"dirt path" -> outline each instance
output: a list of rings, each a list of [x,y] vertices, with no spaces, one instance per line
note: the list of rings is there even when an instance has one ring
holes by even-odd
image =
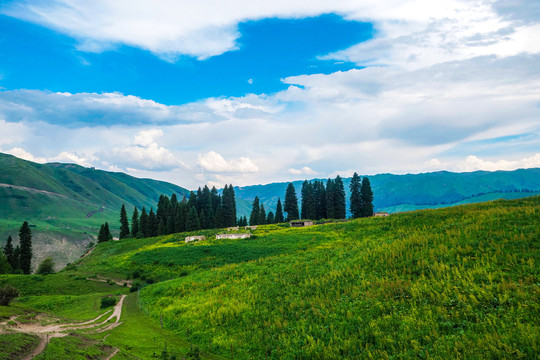
[[[120,349],[116,348],[115,349],[109,356],[104,359],[105,360],[109,360],[117,354],[119,350]]]
[[[96,322],[112,311],[110,310],[92,320],[81,323],[61,324],[55,324],[43,325],[39,323],[26,324],[16,323],[16,316],[9,319],[17,324],[13,326],[7,325],[7,322],[0,323],[0,334],[12,331],[33,334],[40,337],[40,342],[36,348],[29,354],[22,359],[29,360],[38,355],[44,350],[48,342],[51,338],[67,336],[70,331],[77,330],[91,330],[98,334],[106,331],[110,331],[121,324],[120,319],[122,312],[123,303],[126,295],[121,295],[120,299],[113,309],[111,315],[101,322]],[[107,358],[109,359],[115,355],[118,349]],[[114,323],[110,321],[114,319]]]

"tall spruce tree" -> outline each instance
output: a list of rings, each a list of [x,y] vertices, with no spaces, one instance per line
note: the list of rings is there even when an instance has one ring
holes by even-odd
[[[236,214],[236,210],[235,193],[232,184],[224,187],[222,199],[224,227],[236,226],[236,222],[237,218]]]
[[[10,264],[11,268],[14,268],[13,255],[14,250],[12,242],[12,237],[10,236],[8,236],[6,243],[4,247],[3,252],[6,257],[8,263]]]
[[[315,181],[314,187],[314,191],[316,200],[316,214],[315,219],[317,220],[325,218],[327,214],[326,189],[323,181]]]
[[[259,198],[256,196],[252,203],[252,210],[250,216],[249,225],[253,226],[254,225],[258,225],[259,223],[259,217],[260,207]]]
[[[110,228],[108,224],[108,222],[106,222],[104,226],[104,230],[105,234],[107,240],[105,241],[112,241],[113,239],[112,233],[110,232]]]
[[[373,216],[374,211],[373,202],[373,194],[370,183],[369,179],[365,176],[362,180],[361,191],[361,196],[363,207],[362,212],[362,216],[364,217],[368,217]]]
[[[302,197],[301,204],[301,219],[315,219],[316,215],[316,200],[314,190],[314,185],[306,180],[303,184],[301,192]]]
[[[131,233],[133,237],[140,237],[138,236],[139,232],[139,216],[138,212],[137,207],[135,207],[132,216],[132,222]]]
[[[336,217],[335,206],[335,194],[336,194],[334,181],[332,179],[328,179],[327,181],[326,188],[326,218],[330,219],[334,219],[338,217]]]
[[[263,204],[261,203],[259,212],[258,221],[259,225],[263,225],[267,224],[267,221],[266,212]]]
[[[31,263],[33,255],[32,248],[32,235],[29,227],[28,222],[25,221],[21,227],[19,231],[19,239],[20,249],[19,262],[20,268],[24,274],[30,274],[31,268]]]
[[[186,231],[192,231],[199,230],[200,228],[200,224],[196,208],[193,205],[189,210],[186,221]]]
[[[279,197],[278,199],[276,208],[275,219],[275,223],[282,223],[284,222],[283,211],[281,201]]]
[[[126,209],[124,203],[121,208],[120,217],[120,225],[121,223],[120,230],[119,239],[123,239],[129,237],[130,233],[129,226]]]
[[[334,182],[335,193],[334,206],[334,210],[336,218],[341,219],[346,219],[346,197],[345,193],[344,186],[342,179],[338,174]]]
[[[361,179],[359,175],[355,172],[351,180],[350,185],[350,210],[352,218],[358,218],[362,216],[363,209],[363,205],[361,195]]]
[[[15,273],[20,273],[20,245],[18,245],[14,248],[13,255],[13,261],[12,268]]]
[[[151,208],[148,217],[148,223],[147,227],[148,229],[148,237],[153,237],[157,236],[158,230],[158,225],[159,225],[157,217],[153,210],[152,206]]]
[[[286,189],[284,206],[284,210],[287,214],[287,221],[290,221],[299,219],[298,201],[295,188],[292,183],[289,183]]]
[[[273,212],[271,211],[270,211],[267,216],[267,220],[266,223],[269,224],[274,224],[275,222],[275,216]]]
[[[143,206],[140,217],[139,223],[140,231],[142,235],[142,237],[149,237],[148,228],[148,215],[146,211],[145,206]]]
[[[108,240],[105,234],[105,226],[106,225],[102,224],[99,231],[97,239],[97,242],[100,243],[104,242]]]

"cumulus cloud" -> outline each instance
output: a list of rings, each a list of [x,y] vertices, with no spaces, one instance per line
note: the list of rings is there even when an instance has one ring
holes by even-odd
[[[199,154],[197,161],[201,168],[207,171],[217,173],[255,173],[259,171],[259,169],[249,158],[245,157],[241,157],[237,159],[233,159],[229,161],[225,160],[223,156],[218,153],[214,151],[209,152],[204,154]]]
[[[310,168],[306,166],[303,167],[299,169],[291,168],[287,169],[289,173],[295,175],[314,175],[318,174],[317,172]]]
[[[138,132],[134,137],[132,145],[114,147],[109,151],[104,151],[99,154],[102,159],[121,167],[143,170],[160,171],[171,170],[185,165],[171,151],[157,144],[156,140],[163,135],[163,131],[159,129],[146,129]]]
[[[72,152],[63,151],[57,155],[48,159],[48,162],[72,163],[87,167],[91,167],[94,161],[98,160],[96,157],[92,156],[89,158],[84,157]]]
[[[48,160],[42,157],[37,157],[32,154],[24,149],[19,147],[14,147],[14,148],[7,150],[1,152],[3,152],[17,157],[26,160],[38,163],[46,163],[47,161]]]
[[[488,160],[485,160],[473,155],[468,156],[465,160],[457,163],[456,165],[456,169],[461,172],[467,172],[479,170],[491,171],[500,170],[513,170],[521,168],[540,168],[540,153],[536,153],[535,155],[526,158],[515,160],[509,160],[501,159],[492,161]]]

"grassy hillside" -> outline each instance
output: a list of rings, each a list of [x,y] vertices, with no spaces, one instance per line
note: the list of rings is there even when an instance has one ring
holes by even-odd
[[[320,225],[302,229],[274,225],[259,227],[254,238],[242,240],[214,240],[211,231],[205,231],[208,240],[195,244],[184,244],[182,234],[150,239],[129,240],[100,244],[94,252],[77,265],[78,274],[96,273],[116,277],[137,277],[150,284],[140,291],[139,307],[157,324],[163,316],[164,327],[184,340],[223,356],[229,356],[232,346],[235,359],[284,359],[433,358],[536,358],[539,350],[540,328],[539,280],[540,200],[538,196],[519,200],[499,201],[434,210],[395,214],[387,218],[359,219],[345,223]]]
[[[100,225],[106,221],[110,222],[112,231],[117,232],[120,206],[125,203],[128,211],[132,211],[134,206],[156,206],[159,195],[177,193],[180,197],[188,191],[173,184],[147,179],[138,179],[122,173],[115,173],[86,168],[71,164],[39,164],[19,159],[13,156],[0,153],[0,246],[10,235],[18,242],[18,230],[25,219],[32,225],[34,252],[36,254],[35,265],[45,256],[51,256],[61,265],[76,259],[83,253],[86,246],[90,241],[94,241]],[[95,212],[92,216],[86,217],[90,212]]]
[[[540,169],[523,169],[512,171],[499,171],[493,172],[479,171],[466,173],[438,172],[433,173],[400,175],[386,174],[373,175],[369,177],[374,194],[374,205],[377,211],[395,212],[458,205],[465,203],[473,203],[496,199],[508,199],[524,197],[540,194]],[[251,202],[257,195],[261,200],[267,211],[275,211],[276,204],[279,196],[283,202],[286,187],[288,183],[274,183],[270,184],[234,188],[238,198]],[[239,214],[249,216],[251,206],[239,208]],[[344,178],[344,184],[348,202],[350,178]],[[302,181],[293,182],[299,197],[301,193]],[[480,197],[486,193],[488,197]]]

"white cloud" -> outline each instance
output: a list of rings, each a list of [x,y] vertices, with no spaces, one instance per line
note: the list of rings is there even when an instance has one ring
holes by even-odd
[[[37,157],[32,154],[24,149],[19,147],[14,147],[14,148],[4,151],[3,152],[17,157],[26,160],[38,163],[46,163],[47,161],[45,158],[41,157]]]
[[[0,145],[16,143],[25,140],[25,134],[27,134],[29,130],[24,124],[20,123],[12,122],[8,122],[4,120],[0,119]]]
[[[472,155],[468,156],[465,160],[457,163],[456,165],[456,169],[461,172],[467,172],[479,170],[491,171],[500,170],[513,170],[521,168],[540,168],[540,152],[534,155],[526,158],[514,160],[509,160],[501,159],[492,161],[488,160],[484,160],[476,156]]]
[[[134,138],[135,142],[136,145],[147,146],[148,146],[155,142],[156,139],[162,136],[163,136],[163,131],[160,129],[149,129],[147,130],[142,130],[137,134],[136,134]]]
[[[82,156],[77,155],[79,154],[64,151],[53,157],[48,159],[48,163],[49,162],[74,163],[86,167],[91,167],[94,161],[98,160],[96,157],[92,156],[89,158]]]
[[[291,168],[287,169],[289,173],[293,175],[315,175],[319,173],[306,166],[303,167],[299,169]]]
[[[219,173],[255,173],[259,171],[259,169],[249,158],[245,157],[241,157],[237,159],[233,159],[227,162],[223,157],[223,156],[214,151],[209,152],[204,154],[199,154],[197,160],[198,164],[205,170],[210,172]]]

